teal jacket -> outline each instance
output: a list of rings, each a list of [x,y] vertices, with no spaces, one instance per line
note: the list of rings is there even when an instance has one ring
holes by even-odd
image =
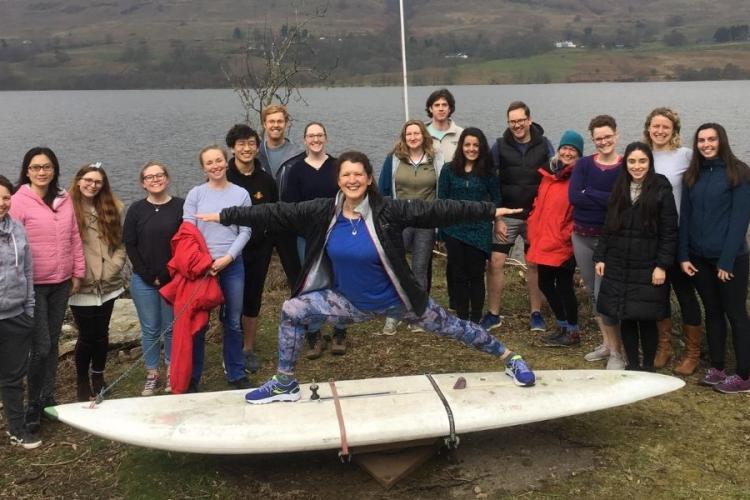
[[[460,176],[455,173],[449,162],[442,170],[438,184],[438,199],[444,199],[478,201],[492,201],[496,207],[501,207],[501,196],[498,176],[493,173],[485,177],[481,177],[472,172],[464,176]],[[481,221],[450,226],[441,229],[439,235],[441,239],[447,235],[479,249],[489,255],[491,251],[493,222]]]

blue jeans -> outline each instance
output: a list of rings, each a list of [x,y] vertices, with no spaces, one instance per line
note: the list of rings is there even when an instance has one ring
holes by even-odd
[[[425,330],[447,338],[452,338],[478,350],[499,357],[506,351],[506,346],[479,325],[459,318],[449,313],[430,298],[426,310],[420,317],[408,310],[401,304],[376,311],[363,311],[356,308],[346,297],[335,291],[328,289],[303,294],[285,301],[282,307],[278,344],[279,354],[278,372],[293,374],[296,360],[304,345],[305,330],[319,330],[322,325],[327,322],[338,328],[345,328],[349,325],[369,320],[376,316],[386,316],[402,320],[410,324],[420,326]]]
[[[141,328],[141,338],[146,370],[156,370],[159,366],[161,347],[161,335],[164,334],[164,353],[165,363],[169,365],[171,354],[173,308],[160,296],[158,288],[145,282],[138,274],[133,273],[130,286],[130,293],[136,308]]]
[[[235,381],[245,377],[243,349],[244,336],[242,331],[240,319],[243,308],[244,282],[244,264],[242,258],[238,258],[218,275],[219,283],[225,299],[221,309],[220,316],[224,328],[223,341],[223,358],[228,381]],[[200,381],[204,362],[205,340],[206,327],[201,332],[194,336],[193,345],[193,365],[192,378],[196,383]]]
[[[301,266],[302,264],[303,266],[305,257],[306,242],[305,238],[298,236],[297,239],[297,250]]]
[[[423,289],[429,291],[430,280],[428,274],[430,271],[430,266],[435,237],[435,233],[434,229],[428,228],[418,228],[408,227],[403,230],[402,236],[405,248],[412,253],[411,264],[411,269],[419,284]]]

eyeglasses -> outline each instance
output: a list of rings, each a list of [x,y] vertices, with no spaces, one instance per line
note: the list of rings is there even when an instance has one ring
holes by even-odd
[[[101,180],[93,179],[84,177],[80,179],[87,185],[101,186],[103,185],[103,181]]]
[[[318,133],[320,134],[309,134],[305,135],[305,138],[310,139],[322,139],[326,137],[326,135],[322,133]]]
[[[161,180],[165,178],[167,174],[163,173],[158,173],[156,174],[152,174],[143,176],[143,181],[146,182],[150,182],[156,180]]]
[[[51,164],[46,164],[42,165],[29,165],[28,170],[32,172],[37,173],[41,171],[50,172],[54,170],[54,166]]]
[[[257,148],[257,143],[255,140],[249,141],[250,140],[245,141],[239,140],[237,142],[236,140],[234,147],[237,148],[242,148],[246,147],[251,148]]]
[[[604,142],[609,142],[616,136],[612,134],[607,135],[596,138],[593,138],[593,141],[597,144],[606,143]]]
[[[508,120],[508,125],[512,127],[520,126],[524,124],[528,121],[528,118],[522,118],[524,119],[514,120]]]

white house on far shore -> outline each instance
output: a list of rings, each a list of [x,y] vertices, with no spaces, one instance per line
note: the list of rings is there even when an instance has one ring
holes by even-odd
[[[555,42],[555,47],[558,48],[577,48],[576,44],[571,41],[567,40],[563,40],[565,41],[561,41]]]

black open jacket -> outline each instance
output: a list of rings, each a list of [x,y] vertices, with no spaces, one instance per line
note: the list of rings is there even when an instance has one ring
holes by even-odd
[[[490,202],[475,202],[451,200],[440,200],[429,202],[418,200],[398,200],[369,196],[355,209],[360,214],[381,258],[385,270],[407,308],[419,316],[425,311],[429,297],[427,292],[418,283],[407,261],[402,232],[406,227],[433,228],[486,220],[494,220],[495,206]],[[302,272],[291,296],[315,290],[331,288],[333,284],[333,268],[324,248],[330,231],[342,208],[343,196],[340,192],[335,199],[319,199],[296,203],[281,202],[248,207],[232,207],[222,210],[220,220],[223,225],[236,224],[250,226],[259,223],[271,228],[288,229],[306,238],[306,252]]]

